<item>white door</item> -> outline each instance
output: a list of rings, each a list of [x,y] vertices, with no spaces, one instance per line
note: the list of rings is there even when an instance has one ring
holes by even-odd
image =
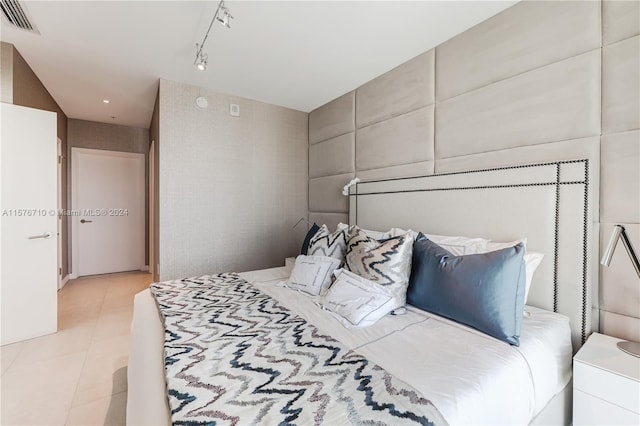
[[[1,345],[7,344],[55,332],[57,328],[57,133],[56,113],[1,103],[1,147],[0,151],[1,177],[1,221],[0,230],[1,248],[0,253]]]
[[[144,155],[140,154],[88,149],[72,148],[72,192],[73,214],[72,219],[73,251],[72,266],[75,275],[82,276],[144,269],[145,265],[144,226]]]

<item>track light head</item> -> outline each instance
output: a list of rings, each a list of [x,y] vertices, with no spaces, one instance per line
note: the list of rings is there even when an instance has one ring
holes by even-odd
[[[196,50],[197,48],[196,56],[196,60],[195,64],[197,69],[201,71],[205,71],[207,67],[208,54],[204,53],[202,50],[202,46],[196,44]]]
[[[220,12],[221,16],[218,16],[217,19],[220,23],[228,28],[230,28],[230,19],[233,19],[233,17],[226,6],[222,5],[220,8]]]

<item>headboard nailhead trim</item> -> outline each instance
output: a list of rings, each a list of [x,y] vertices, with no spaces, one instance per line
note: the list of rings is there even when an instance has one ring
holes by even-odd
[[[560,189],[561,185],[584,185],[583,228],[582,296],[581,317],[581,340],[583,344],[586,340],[587,312],[587,304],[588,300],[587,287],[588,235],[588,201],[589,179],[589,159],[580,159],[578,160],[567,160],[554,162],[520,165],[454,172],[421,176],[384,179],[360,182],[350,189],[349,197],[355,196],[355,220],[358,224],[358,196],[418,192],[489,189],[545,186],[556,185],[556,193],[554,239],[553,310],[557,313],[558,299],[558,268]],[[358,190],[359,186],[373,183],[395,181],[422,178],[430,178],[442,176],[470,174],[515,169],[545,166],[556,165],[556,180],[552,182],[539,182],[520,184],[458,187],[374,192],[361,194]],[[560,173],[562,164],[584,163],[584,180],[561,182]]]

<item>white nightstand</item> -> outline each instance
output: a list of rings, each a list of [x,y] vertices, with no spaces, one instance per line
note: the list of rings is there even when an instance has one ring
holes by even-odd
[[[294,257],[289,257],[285,259],[285,268],[288,272],[290,274],[293,269],[295,262],[296,258]]]
[[[616,344],[620,339],[596,333],[593,333],[574,357],[573,372],[573,425],[640,425],[640,359],[617,349]]]

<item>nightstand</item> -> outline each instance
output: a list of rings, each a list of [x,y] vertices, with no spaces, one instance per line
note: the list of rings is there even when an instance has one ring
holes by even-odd
[[[615,344],[621,340],[597,333],[593,333],[574,357],[573,372],[573,425],[640,425],[640,358],[625,353],[617,348]]]
[[[285,268],[289,274],[290,274],[293,269],[295,262],[296,258],[294,257],[289,257],[285,259]]]

